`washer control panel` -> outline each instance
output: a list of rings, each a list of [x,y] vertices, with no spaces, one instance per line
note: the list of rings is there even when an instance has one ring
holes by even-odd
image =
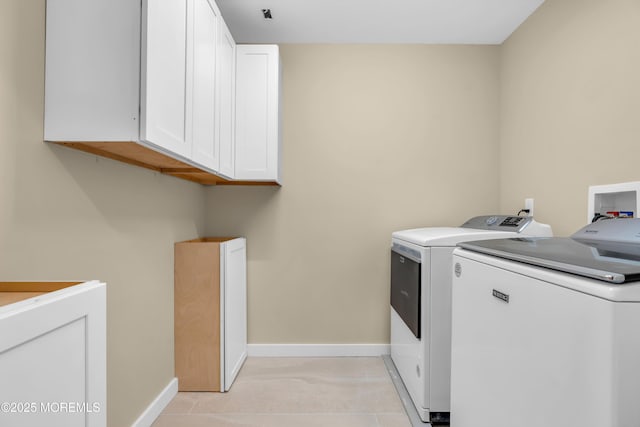
[[[533,217],[494,215],[490,215],[486,216],[481,216],[473,217],[460,226],[466,228],[490,230],[515,231],[518,232],[522,231],[527,225],[533,221]]]

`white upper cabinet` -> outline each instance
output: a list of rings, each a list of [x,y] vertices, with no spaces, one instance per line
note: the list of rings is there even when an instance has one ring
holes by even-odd
[[[280,133],[280,72],[279,51],[277,45],[237,45],[236,53],[236,137],[235,178],[243,180],[272,180],[279,181]]]
[[[217,144],[219,144],[220,156],[219,172],[224,175],[230,177],[235,177],[235,131],[234,127],[235,121],[235,68],[236,46],[235,42],[225,23],[221,20],[218,27],[219,29],[217,49],[217,70],[216,74],[217,104],[218,119],[217,122]]]
[[[279,68],[278,46],[250,45],[237,46],[213,0],[48,0],[46,9],[45,140],[204,184],[226,184],[238,181],[255,181],[274,185],[279,182]]]
[[[220,161],[220,155],[219,144],[216,137],[217,120],[216,107],[216,85],[217,47],[218,27],[222,21],[218,9],[206,0],[193,0],[193,12],[190,17],[193,23],[190,34],[192,42],[187,44],[191,49],[193,79],[192,84],[191,132],[193,151],[192,157],[194,161],[215,171],[219,171]]]

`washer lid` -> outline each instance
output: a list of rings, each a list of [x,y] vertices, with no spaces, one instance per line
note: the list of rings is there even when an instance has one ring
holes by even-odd
[[[458,243],[467,241],[491,239],[502,238],[506,238],[519,235],[517,232],[482,230],[469,228],[455,227],[429,227],[425,228],[421,228],[399,231],[392,233],[392,238],[405,241],[422,246],[456,246]]]
[[[622,284],[616,284],[565,272],[550,268],[545,268],[522,262],[515,262],[510,259],[473,251],[466,248],[459,247],[453,250],[454,257],[460,257],[480,262],[491,268],[483,273],[483,278],[494,280],[493,271],[508,271],[540,281],[551,286],[558,286],[585,294],[595,296],[611,302],[629,302],[640,303],[640,282],[630,282]],[[514,282],[519,279],[513,278]]]
[[[622,283],[640,280],[640,246],[636,244],[623,243],[606,241],[578,241],[574,239],[557,237],[553,238],[515,238],[463,243],[459,245],[465,249],[515,261],[596,279],[611,283]]]

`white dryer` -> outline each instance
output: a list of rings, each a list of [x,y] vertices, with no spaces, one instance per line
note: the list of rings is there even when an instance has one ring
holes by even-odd
[[[640,333],[640,219],[614,219],[589,224],[569,238],[516,238],[463,243],[454,251],[452,356],[451,424],[455,427],[488,427],[589,426],[630,427],[640,425]]]
[[[531,217],[493,215],[474,217],[459,227],[434,227],[397,231],[392,234],[391,261],[391,357],[405,385],[421,419],[425,422],[448,422],[450,410],[451,307],[451,286],[452,252],[459,242],[517,236],[552,236],[551,226],[535,222]]]

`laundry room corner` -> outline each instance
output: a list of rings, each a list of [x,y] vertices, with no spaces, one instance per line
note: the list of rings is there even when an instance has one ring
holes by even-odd
[[[486,46],[382,45],[281,45],[283,77],[282,188],[213,187],[206,190],[207,235],[237,235],[247,237],[248,287],[248,332],[249,344],[389,344],[389,271],[388,236],[395,230],[421,226],[463,223],[472,214],[494,213],[498,204],[497,112],[498,92],[498,47]]]

